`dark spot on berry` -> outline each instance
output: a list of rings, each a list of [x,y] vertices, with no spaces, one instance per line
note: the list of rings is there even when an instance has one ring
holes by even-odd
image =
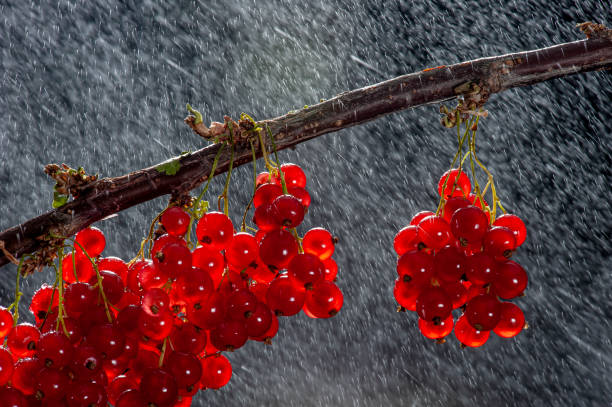
[[[204,236],[200,241],[202,243],[206,244],[210,244],[212,243],[212,239],[208,236]]]
[[[403,278],[403,282],[406,282],[407,283],[411,281],[412,280],[411,276],[407,275],[404,275]]]

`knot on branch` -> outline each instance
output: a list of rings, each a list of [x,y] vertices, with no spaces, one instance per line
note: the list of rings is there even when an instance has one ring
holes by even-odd
[[[45,173],[56,181],[54,188],[54,196],[53,207],[56,208],[62,206],[67,202],[70,195],[75,199],[91,184],[98,179],[98,175],[88,175],[82,167],[74,169],[65,164],[47,164],[44,169]]]
[[[252,137],[255,132],[262,130],[257,124],[248,114],[242,113],[240,118],[237,122],[230,117],[226,115],[223,123],[213,121],[208,128],[203,122],[201,113],[187,105],[188,110],[191,114],[184,119],[184,122],[197,134],[208,141],[229,143],[230,142],[236,143],[247,140]]]
[[[447,128],[451,128],[457,126],[457,118],[460,122],[467,121],[470,115],[480,116],[484,117],[488,116],[488,112],[482,108],[489,98],[490,93],[488,87],[483,84],[477,84],[470,81],[456,87],[454,91],[457,96],[458,104],[454,109],[450,110],[443,104],[440,108],[440,113],[443,114],[441,120],[441,124]]]
[[[585,22],[575,25],[585,34],[588,39],[595,38],[600,39],[604,39],[612,42],[612,30],[607,28],[605,25],[591,22]]]

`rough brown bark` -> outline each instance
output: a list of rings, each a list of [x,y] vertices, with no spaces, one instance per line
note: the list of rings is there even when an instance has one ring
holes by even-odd
[[[585,40],[561,44],[547,48],[474,60],[448,66],[442,66],[402,76],[380,83],[343,93],[331,99],[299,111],[257,123],[269,126],[276,142],[277,149],[281,150],[321,135],[366,122],[387,114],[412,107],[441,102],[465,95],[483,101],[491,94],[515,87],[525,86],[578,73],[612,68],[612,41],[604,37],[594,37]],[[166,175],[152,167],[142,169],[120,177],[101,179],[92,183],[82,192],[77,200],[0,233],[0,241],[4,241],[6,250],[17,258],[26,253],[31,253],[44,246],[44,238],[52,232],[62,236],[69,236],[99,220],[130,207],[163,195],[191,190],[207,179],[220,144],[214,144],[180,158],[180,168],[175,175]],[[250,143],[236,144],[234,166],[242,165],[252,160]],[[215,174],[223,173],[229,168],[230,150],[226,149],[222,153]],[[7,256],[0,250],[0,267],[8,262]],[[261,157],[261,150],[258,146],[257,156]]]

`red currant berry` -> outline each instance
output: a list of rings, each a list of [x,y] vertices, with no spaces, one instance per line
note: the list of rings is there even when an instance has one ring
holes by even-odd
[[[499,337],[510,338],[515,336],[522,331],[525,325],[525,319],[522,310],[514,304],[509,302],[502,302],[501,305],[500,319],[497,325],[495,326],[494,331]]]
[[[195,304],[187,309],[187,316],[189,321],[201,329],[208,330],[214,328],[220,323],[225,320],[227,309],[225,297],[221,292],[214,292],[207,298],[205,302]]]
[[[156,288],[160,288],[167,284],[170,277],[166,268],[160,267],[158,263],[147,259],[137,271],[137,280],[139,288],[146,290]]]
[[[266,303],[276,315],[289,316],[297,314],[302,308],[304,304],[306,295],[306,291],[303,285],[297,284],[289,278],[278,278],[271,282],[266,295]]]
[[[283,191],[281,186],[274,183],[266,183],[258,187],[253,197],[253,205],[256,209],[265,204],[270,204],[279,196],[283,194]]]
[[[495,293],[500,297],[507,300],[512,299],[523,293],[526,288],[528,281],[527,272],[517,263],[508,259],[506,262],[498,264],[498,268],[496,276],[492,283]]]
[[[258,301],[256,305],[249,316],[246,320],[246,326],[247,334],[250,338],[253,337],[258,337],[266,333],[269,329],[272,323],[273,314],[269,307],[265,304]]]
[[[430,339],[441,339],[445,337],[451,333],[454,325],[453,316],[449,315],[447,318],[438,322],[428,321],[419,318],[418,323],[419,329],[424,336]]]
[[[185,322],[179,326],[175,325],[171,334],[170,337],[171,342],[175,351],[197,354],[201,353],[205,349],[207,337],[205,332],[198,328],[192,322]]]
[[[315,255],[308,253],[303,253],[295,256],[288,265],[288,274],[297,281],[302,284],[307,288],[318,281],[324,279],[325,267],[322,261]]]
[[[440,322],[446,319],[451,312],[452,308],[452,301],[444,290],[439,287],[428,287],[423,289],[416,300],[416,311],[420,317],[426,321]]]
[[[123,352],[125,343],[125,336],[121,329],[117,325],[105,323],[107,324],[94,325],[90,330],[86,338],[87,342],[92,345],[103,358],[108,359],[116,358]]]
[[[16,362],[14,366],[11,382],[12,386],[18,390],[23,394],[27,396],[28,395],[34,394],[37,374],[43,366],[38,359],[30,358],[25,358]]]
[[[182,273],[192,268],[192,255],[190,250],[186,247],[180,244],[175,243],[171,243],[164,246],[153,259],[163,273],[167,274],[172,279],[177,278]]]
[[[408,251],[417,249],[419,242],[417,238],[417,226],[413,225],[410,225],[403,228],[395,235],[393,244],[395,252],[400,256]]]
[[[148,369],[144,371],[140,384],[139,389],[145,401],[145,406],[173,406],[178,397],[178,393],[177,384],[174,377],[168,372],[157,367],[156,369]]]
[[[103,251],[105,247],[106,241],[103,232],[99,229],[95,227],[90,227],[80,231],[76,234],[75,239],[77,251],[82,252],[81,246],[83,247],[89,256],[89,257],[94,258],[100,255]]]
[[[306,184],[307,180],[306,176],[304,172],[299,165],[291,163],[286,163],[281,165],[281,170],[283,174],[285,181],[287,187],[299,187],[304,188]]]
[[[448,199],[453,196],[467,196],[471,190],[471,183],[466,173],[462,171],[459,173],[460,169],[453,169],[445,172],[440,179],[438,183],[438,194],[446,199]]]
[[[267,232],[281,228],[282,224],[278,222],[278,219],[274,207],[271,203],[265,203],[256,208],[253,218],[253,221],[261,231]]]
[[[433,260],[434,270],[435,276],[439,279],[441,283],[446,283],[457,282],[467,270],[467,259],[459,250],[452,246],[445,246],[436,253]]]
[[[491,256],[485,253],[477,253],[468,257],[468,266],[466,272],[466,276],[469,281],[475,285],[482,286],[491,283],[495,277],[497,269],[497,264]]]
[[[424,287],[420,285],[405,281],[400,277],[395,280],[394,291],[394,297],[398,304],[403,308],[410,311],[416,311],[416,300],[419,295]]]
[[[229,381],[232,375],[232,368],[230,363],[226,357],[222,355],[213,355],[215,356],[206,357],[201,360],[202,368],[202,377],[201,382],[202,388],[218,389],[226,385]]]
[[[180,275],[173,287],[178,298],[183,302],[191,304],[203,302],[214,292],[214,283],[208,273],[203,270],[194,267]]]
[[[151,249],[150,258],[156,258],[157,254],[162,248],[168,244],[173,243],[181,244],[187,248],[187,243],[183,238],[175,236],[168,234],[164,234],[155,240]]]
[[[122,393],[129,390],[138,388],[138,381],[135,375],[129,373],[126,375],[119,375],[114,378],[109,384],[107,390],[108,400],[111,404],[116,406],[118,405],[117,401],[119,400]],[[143,400],[138,406],[144,405]]]
[[[115,273],[111,271],[103,270],[99,272],[102,279],[102,285],[103,289],[106,299],[109,303],[114,305],[118,303],[121,299],[123,295],[124,291],[124,285],[122,279]],[[93,276],[89,282],[92,286],[98,283],[96,276]]]
[[[480,331],[474,328],[468,321],[465,315],[459,318],[456,322],[454,330],[457,340],[465,346],[470,347],[478,347],[483,345],[488,339],[491,331]]]
[[[526,228],[522,220],[518,216],[511,214],[505,214],[500,216],[493,222],[493,226],[499,226],[506,227],[512,231],[515,237],[516,241],[516,247],[521,246],[524,242],[526,238]]]
[[[467,301],[467,297],[468,291],[464,284],[459,281],[454,281],[456,282],[445,283],[441,286],[443,290],[447,293],[452,302],[452,308],[456,309],[463,306]]]
[[[126,263],[121,259],[117,257],[109,256],[111,257],[107,257],[99,259],[97,263],[98,268],[100,271],[105,270],[111,271],[115,273],[121,277],[122,281],[126,281],[128,273],[128,267]]]
[[[95,270],[90,260],[80,252],[76,251],[76,255],[73,253],[63,258],[62,263],[62,275],[65,282],[69,283],[73,283],[77,281],[89,281],[92,277],[96,275]]]
[[[95,307],[97,303],[98,291],[91,286],[90,284],[82,282],[76,282],[67,286],[64,293],[64,305],[66,312],[70,317],[77,318],[84,312],[89,309]]]
[[[483,250],[498,260],[504,260],[510,258],[516,247],[516,240],[512,231],[505,227],[496,226],[489,229],[483,237]]]
[[[210,331],[210,339],[212,344],[218,349],[222,351],[233,351],[241,347],[246,343],[248,336],[244,322],[234,321],[223,321]]]
[[[0,348],[0,386],[4,386],[11,378],[13,373],[13,358],[10,352],[5,348]]]
[[[328,318],[336,315],[342,307],[343,303],[343,295],[339,288],[332,282],[322,280],[313,284],[312,289],[307,291],[304,307],[305,311],[307,309],[309,314],[317,318]]]
[[[82,343],[73,350],[73,357],[70,362],[70,367],[77,376],[83,378],[83,377],[88,378],[92,377],[102,369],[103,362],[103,358],[96,350],[94,346],[86,343]]]
[[[471,205],[469,201],[465,197],[459,196],[461,197],[452,197],[446,201],[443,207],[442,212],[444,218],[450,225],[451,219],[454,213],[459,209],[467,207]]]
[[[11,387],[0,387],[0,405],[10,407],[27,407],[30,405],[28,401],[24,395],[20,391],[15,388]]]
[[[13,355],[18,358],[21,358],[33,356],[36,352],[37,347],[40,336],[40,332],[34,325],[27,323],[22,323],[15,326],[9,331],[7,338],[7,346]]]
[[[168,311],[161,312],[155,315],[151,315],[143,310],[140,313],[138,321],[138,327],[141,334],[147,338],[156,341],[162,340],[170,334],[173,324],[173,315]]]
[[[267,233],[262,240],[259,248],[261,260],[269,267],[279,270],[284,269],[298,252],[298,245],[294,237],[290,232],[283,230],[275,230]]]
[[[462,245],[473,244],[480,243],[488,229],[489,224],[485,213],[480,209],[474,206],[468,206],[457,210],[452,216],[450,224],[452,234],[460,241]]]
[[[288,187],[288,193],[293,196],[300,200],[301,203],[304,208],[305,212],[311,203],[311,197],[307,190],[301,187]]]
[[[303,220],[304,216],[304,207],[299,199],[291,195],[279,195],[272,203],[274,216],[279,224],[288,228],[293,228],[299,226]]]
[[[218,287],[222,277],[225,265],[225,261],[223,255],[217,250],[212,250],[206,247],[197,247],[192,254],[192,266],[198,268],[207,272],[212,279],[215,287]]]
[[[245,232],[242,232],[235,234],[226,251],[226,258],[230,266],[235,270],[240,271],[249,266],[249,264],[255,261],[258,256],[258,245],[253,235]]]
[[[68,389],[69,382],[67,374],[63,371],[58,370],[51,368],[45,367],[36,374],[34,390],[37,399],[42,400],[46,403],[57,401],[64,397]]]
[[[271,318],[271,322],[269,327],[266,332],[258,336],[250,336],[249,339],[250,339],[269,344],[271,343],[271,339],[277,334],[279,326],[278,319],[274,313],[270,311]],[[249,329],[248,326],[247,322],[247,329]]]
[[[412,225],[417,226],[420,222],[423,219],[430,216],[435,216],[435,213],[430,211],[420,211],[412,217],[411,222],[410,220],[409,225]]]
[[[192,387],[201,380],[202,374],[202,366],[200,361],[196,355],[191,353],[176,352],[175,350],[170,356],[165,366],[169,372],[175,379],[180,392],[183,391],[190,392]]]
[[[335,246],[334,238],[332,236],[330,232],[323,228],[318,227],[309,230],[304,236],[302,242],[303,249],[305,253],[310,253],[318,257],[322,260],[330,258],[334,252]]]
[[[402,255],[397,262],[397,273],[404,282],[411,282],[416,285],[429,284],[434,274],[434,262],[433,257],[428,255],[423,252],[415,250],[412,250]]]
[[[177,236],[181,237],[187,232],[189,225],[190,219],[190,215],[183,210],[182,208],[178,207],[171,207],[164,211],[161,217],[160,221],[169,235]]]
[[[336,277],[338,272],[338,267],[336,263],[332,258],[329,258],[323,261],[323,263],[325,268],[324,271],[324,279],[328,281],[336,281]]]
[[[5,307],[0,307],[0,340],[3,341],[5,337],[6,337],[13,326],[13,316]]]
[[[492,295],[478,295],[467,302],[466,309],[464,314],[470,324],[476,329],[480,331],[489,331],[496,326],[500,318],[500,302]]]
[[[420,221],[417,227],[417,239],[427,247],[436,250],[441,248],[448,244],[451,236],[450,227],[443,217],[435,216],[429,216]]]
[[[258,301],[255,295],[247,289],[242,289],[232,292],[227,298],[227,318],[244,323],[251,316],[257,305]]]
[[[59,305],[59,294],[58,290],[44,283],[33,295],[29,309],[35,317],[37,325],[47,318],[47,313]],[[2,333],[2,329],[0,326],[0,337],[5,337]]]
[[[228,245],[232,239],[234,234],[234,230],[232,222],[224,213],[215,211],[206,213],[199,221],[196,228],[196,233],[198,240],[204,247],[208,247],[217,250],[224,250]]]
[[[45,333],[40,337],[38,345],[38,351],[37,355],[38,359],[48,367],[59,369],[69,364],[72,357],[73,347],[71,341],[67,338],[63,332],[55,331],[50,331]]]

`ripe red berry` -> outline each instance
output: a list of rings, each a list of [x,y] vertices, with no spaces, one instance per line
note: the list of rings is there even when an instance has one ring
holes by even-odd
[[[468,206],[457,210],[452,216],[450,224],[452,234],[461,242],[462,245],[479,243],[483,238],[488,229],[489,224],[485,213],[480,209],[474,206]]]
[[[168,371],[174,378],[179,389],[179,393],[184,391],[186,392],[190,392],[193,386],[201,380],[202,374],[202,366],[200,361],[196,355],[191,353],[176,352],[175,350],[169,357],[165,365]]]
[[[410,311],[416,311],[416,300],[423,288],[423,285],[414,284],[414,283],[405,281],[400,277],[395,280],[394,291],[394,297],[400,306]]]
[[[339,288],[332,282],[322,280],[313,284],[312,289],[307,291],[304,309],[308,311],[309,316],[313,316],[317,318],[328,318],[336,315],[342,307],[343,303],[343,295]]]
[[[500,216],[493,222],[493,226],[499,226],[506,227],[512,231],[515,237],[516,241],[516,247],[521,246],[524,242],[526,238],[526,228],[522,220],[518,216],[511,214],[505,214]]]
[[[500,312],[501,310],[500,303],[494,295],[487,294],[483,295],[479,295],[468,301],[466,305],[465,316],[472,327],[480,331],[489,331],[496,326],[500,318]]]
[[[230,363],[226,357],[222,355],[215,355],[201,359],[202,369],[202,377],[201,382],[202,388],[218,389],[226,385],[229,381],[232,375],[232,368]]]
[[[37,325],[41,324],[43,320],[47,317],[47,313],[51,311],[56,307],[58,307],[59,301],[59,293],[57,289],[44,283],[33,295],[29,309],[35,317]],[[0,327],[0,338],[4,338],[2,326]],[[11,326],[12,324],[12,316],[11,318]]]
[[[246,320],[245,325],[249,338],[255,337],[256,338],[266,333],[269,329],[272,323],[273,318],[273,314],[269,307],[265,304],[258,301],[255,306]]]
[[[466,287],[463,282],[459,281],[454,281],[456,282],[445,283],[441,285],[442,289],[447,293],[452,302],[452,308],[456,309],[462,306],[466,303],[468,299],[467,295],[468,291]]]
[[[189,226],[190,218],[189,214],[185,212],[182,208],[178,207],[171,207],[164,211],[161,217],[160,221],[169,235],[178,236],[183,236],[187,231]]]
[[[298,252],[298,245],[294,237],[290,232],[283,230],[275,230],[267,233],[262,240],[260,244],[259,249],[261,259],[267,266],[278,270],[283,269],[288,265],[291,260]]]
[[[206,271],[193,267],[191,269],[184,272],[179,276],[173,286],[174,292],[181,301],[185,303],[192,304],[205,301],[214,291],[214,284],[212,279]]]
[[[277,334],[279,326],[278,319],[274,313],[270,311],[271,318],[271,322],[269,327],[266,332],[258,336],[250,336],[249,339],[254,340],[261,342],[271,343],[271,339]],[[247,325],[247,329],[249,329],[248,324]]]
[[[79,244],[76,245],[78,252],[82,252],[81,246],[83,247],[89,256],[89,257],[94,258],[100,255],[103,251],[105,247],[106,241],[104,235],[101,230],[95,227],[89,227],[78,232],[75,237],[75,242]]]
[[[302,308],[304,304],[306,295],[306,291],[303,285],[297,284],[289,278],[278,278],[270,283],[266,296],[266,302],[269,307],[276,315],[289,316],[297,314]]]
[[[460,342],[465,346],[470,347],[478,347],[483,345],[488,339],[491,331],[480,331],[471,326],[467,319],[465,315],[463,315],[456,321],[454,330],[456,338]]]
[[[215,211],[206,213],[199,221],[196,228],[196,233],[198,240],[203,246],[218,250],[222,250],[225,249],[233,237],[234,233],[234,229],[231,221],[224,213]]]
[[[404,253],[398,260],[396,269],[398,274],[403,281],[419,285],[430,283],[431,278],[434,274],[434,264],[433,257],[423,252],[415,250]]]
[[[18,390],[23,394],[27,396],[33,394],[35,390],[36,380],[36,374],[41,370],[42,366],[38,359],[30,358],[24,358],[16,362],[14,366],[11,382],[12,386]]]
[[[173,322],[173,315],[168,311],[164,311],[154,315],[149,314],[143,310],[140,313],[138,320],[138,327],[141,334],[147,338],[156,341],[160,341],[167,337],[172,330]]]
[[[436,250],[441,248],[448,244],[451,236],[450,227],[446,221],[441,216],[430,216],[422,219],[417,226],[417,239],[427,247]]]
[[[305,210],[310,206],[311,202],[311,197],[307,190],[301,187],[288,187],[288,193],[293,196],[300,200],[301,203]]]
[[[230,266],[235,270],[240,271],[256,260],[259,254],[258,245],[253,235],[245,232],[241,232],[234,235],[226,251],[226,258]]]
[[[3,341],[5,337],[6,337],[13,326],[13,316],[5,307],[0,307],[0,341]]]
[[[0,348],[0,386],[4,386],[11,378],[13,373],[13,358],[10,352],[5,348]]]
[[[35,381],[34,391],[38,400],[42,400],[46,403],[52,403],[53,401],[57,401],[64,397],[64,396],[68,390],[69,380],[66,372],[47,367],[45,367],[36,374]]]
[[[266,183],[258,187],[253,197],[253,205],[256,209],[265,204],[270,204],[279,196],[283,194],[283,191],[281,186],[274,183]]]
[[[421,318],[427,321],[439,322],[447,318],[452,309],[452,301],[444,290],[439,287],[428,287],[423,289],[416,300],[416,311]]]
[[[227,318],[244,323],[251,316],[257,305],[258,301],[255,295],[247,289],[240,289],[229,294],[226,299],[227,309]]]
[[[429,216],[435,216],[435,213],[430,211],[420,211],[412,217],[411,221],[408,223],[411,225],[417,226],[420,222],[423,219]]]
[[[68,315],[74,318],[78,318],[83,312],[96,306],[98,294],[98,291],[89,284],[82,282],[76,282],[67,286],[64,293],[64,306]]]
[[[139,389],[145,401],[145,406],[173,406],[178,397],[178,391],[176,382],[173,376],[168,372],[158,368],[144,370]]]
[[[281,165],[281,170],[283,173],[285,181],[287,187],[299,187],[304,188],[306,184],[307,180],[306,176],[304,172],[299,165],[291,163],[286,163]]]
[[[45,366],[59,369],[69,364],[72,357],[73,347],[71,341],[67,338],[63,332],[57,331],[49,331],[42,335],[39,340],[37,357]]]
[[[141,265],[136,272],[138,285],[139,289],[146,290],[154,288],[160,288],[167,284],[170,277],[168,272],[168,268],[164,267],[165,268],[160,267],[158,263],[147,259]],[[132,290],[135,287],[131,287]]]
[[[500,298],[508,300],[514,298],[523,293],[527,285],[528,281],[527,273],[525,271],[519,264],[510,260],[505,261],[505,262],[498,264],[498,269],[495,278],[492,283],[494,291]]]
[[[65,282],[69,283],[73,283],[77,281],[88,281],[95,275],[95,270],[90,260],[84,255],[81,252],[77,251],[63,258],[62,263],[62,276]]]
[[[107,257],[99,259],[97,263],[98,268],[100,271],[105,270],[111,271],[115,273],[121,277],[121,278],[125,283],[128,273],[128,267],[126,263],[121,259],[117,257],[109,256],[111,257]]]
[[[501,302],[501,308],[499,323],[495,326],[494,331],[500,337],[508,338],[516,336],[524,328],[525,322],[524,314],[520,308],[514,304],[509,302]]]
[[[434,271],[435,275],[440,281],[440,283],[444,283],[457,282],[467,270],[467,259],[459,250],[452,246],[445,246],[436,253],[433,259]]]
[[[441,339],[445,337],[451,333],[453,329],[454,324],[452,315],[449,315],[447,318],[438,322],[429,321],[419,318],[418,323],[419,329],[424,336],[430,339]]]
[[[323,228],[318,227],[309,230],[303,237],[302,244],[304,252],[313,254],[323,260],[330,258],[334,251],[335,245],[334,240],[330,232]]]
[[[215,327],[225,319],[227,308],[225,297],[223,294],[217,291],[213,293],[207,298],[205,302],[197,303],[187,308],[187,316],[189,321],[201,329],[208,330]]]
[[[99,354],[105,359],[112,359],[118,357],[124,350],[124,346],[126,338],[119,326],[112,324],[106,323],[93,326],[89,331],[85,340],[94,347]]]
[[[124,291],[124,285],[122,279],[115,273],[111,271],[103,270],[99,272],[102,279],[102,285],[104,293],[106,298],[109,303],[114,305],[118,303],[121,299],[123,295]],[[93,285],[98,283],[97,276],[95,276],[90,279],[89,283]],[[99,301],[102,301],[101,297]]]
[[[471,205],[470,201],[465,198],[461,196],[456,197],[452,197],[447,200],[444,205],[442,209],[442,213],[444,218],[450,225],[451,219],[454,213],[459,209],[467,207]]]
[[[175,236],[168,234],[164,234],[155,240],[151,249],[150,257],[155,258],[158,252],[166,245],[172,243],[177,243],[187,247],[187,243],[183,238]]]
[[[467,258],[468,266],[466,272],[467,279],[474,284],[480,286],[491,283],[496,276],[497,268],[497,264],[491,256],[486,253],[477,253]]]
[[[218,287],[219,283],[220,283],[225,265],[225,261],[223,255],[218,250],[214,250],[206,247],[197,247],[192,254],[192,266],[198,268],[207,272],[212,279],[215,287]]]
[[[210,339],[212,344],[218,349],[222,351],[233,351],[241,347],[246,343],[248,336],[244,322],[230,320],[222,322],[210,331]]]
[[[441,177],[438,183],[438,193],[441,197],[444,192],[444,198],[447,199],[453,196],[467,196],[471,190],[471,183],[466,173],[464,172],[459,173],[459,169],[453,169],[445,172]]]
[[[417,238],[417,226],[413,225],[410,225],[403,228],[395,235],[393,243],[394,249],[399,256],[402,255],[408,251],[417,249],[418,244],[419,242]]]
[[[483,238],[483,250],[498,260],[505,260],[511,256],[516,247],[516,240],[512,231],[506,227],[494,226],[487,231]]]
[[[27,323],[22,323],[15,326],[9,331],[7,338],[7,346],[13,355],[18,358],[30,357],[35,354],[40,336],[40,332],[34,325]]]
[[[186,247],[180,244],[174,243],[169,243],[163,247],[153,259],[162,272],[166,273],[171,278],[177,278],[182,273],[192,268],[192,255],[190,250]]]
[[[323,261],[323,263],[325,268],[324,271],[324,279],[328,281],[335,281],[338,271],[338,267],[336,263],[332,258],[329,258]]]
[[[304,207],[299,199],[291,195],[285,194],[287,195],[281,195],[274,199],[272,205],[275,218],[279,224],[288,228],[293,228],[299,226],[303,220],[304,216]]]
[[[324,278],[325,267],[322,261],[315,255],[308,253],[303,253],[295,256],[288,265],[288,274],[297,281],[307,287]]]

